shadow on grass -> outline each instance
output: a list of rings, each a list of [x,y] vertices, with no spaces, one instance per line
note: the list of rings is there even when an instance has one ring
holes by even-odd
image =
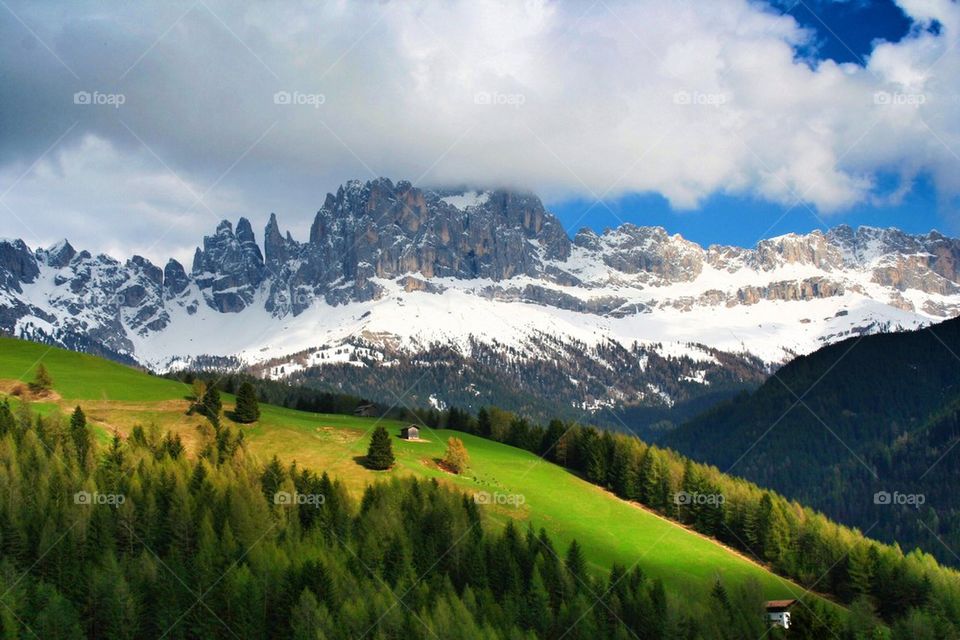
[[[354,462],[370,471],[388,471],[394,467],[387,469],[380,469],[371,467],[367,460],[367,456],[363,455],[364,456],[355,456],[352,458]]]

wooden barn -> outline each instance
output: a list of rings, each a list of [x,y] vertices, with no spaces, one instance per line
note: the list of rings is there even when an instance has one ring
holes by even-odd
[[[401,429],[401,438],[407,440],[419,440],[419,428],[413,425],[410,425]]]
[[[780,627],[784,629],[789,629],[791,620],[791,614],[789,610],[796,602],[794,598],[784,600],[772,600],[765,603],[765,607],[769,624],[772,626]]]

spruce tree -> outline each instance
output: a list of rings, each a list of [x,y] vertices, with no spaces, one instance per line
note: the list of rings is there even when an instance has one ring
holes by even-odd
[[[222,403],[218,389],[212,384],[206,391],[202,399],[202,405],[203,413],[209,418],[214,421],[218,421],[222,408]]]
[[[8,401],[5,399],[1,404],[0,402],[0,438],[13,431],[17,425],[13,413],[10,409]]]
[[[69,430],[77,455],[78,462],[81,467],[86,464],[87,458],[92,446],[92,442],[85,418],[85,415],[80,406],[77,406],[71,417]]]
[[[585,578],[586,572],[586,562],[581,548],[578,542],[574,539],[568,548],[565,561],[566,569],[573,577],[573,585],[575,590],[579,591]]]
[[[394,463],[395,459],[392,450],[392,445],[389,434],[384,427],[378,426],[373,433],[366,457],[366,464],[370,469],[377,470],[388,470]]]
[[[489,414],[485,407],[481,407],[478,413],[477,420],[477,430],[480,435],[486,437],[490,437],[492,433],[492,426]]]
[[[255,389],[253,385],[249,382],[243,382],[239,388],[236,405],[234,413],[234,421],[241,423],[252,423],[257,421],[260,416],[260,412]]]

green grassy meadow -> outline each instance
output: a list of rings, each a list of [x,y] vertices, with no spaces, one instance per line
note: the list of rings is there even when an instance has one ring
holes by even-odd
[[[263,405],[260,422],[244,427],[249,450],[264,462],[274,455],[341,479],[351,491],[360,492],[367,484],[392,475],[409,474],[436,479],[471,493],[484,492],[512,497],[523,504],[502,504],[485,507],[491,521],[502,525],[508,517],[546,529],[562,550],[575,537],[584,547],[590,562],[605,573],[615,561],[627,567],[639,564],[649,576],[661,578],[670,592],[682,598],[704,597],[718,576],[731,585],[750,578],[757,580],[769,598],[797,597],[804,590],[718,544],[622,500],[525,451],[458,432],[422,429],[420,443],[397,439],[400,422],[380,421],[395,437],[396,467],[389,472],[371,472],[356,460],[365,454],[371,431],[378,419],[316,414]],[[0,391],[10,392],[18,381],[30,381],[41,360],[51,374],[58,397],[43,403],[43,411],[58,407],[65,413],[78,403],[104,435],[114,430],[125,435],[135,424],[154,425],[180,433],[189,451],[196,443],[200,416],[187,416],[189,387],[91,356],[9,338],[0,338]],[[459,477],[439,469],[434,460],[442,456],[448,436],[461,437],[470,453],[471,468]],[[234,398],[224,395],[225,409],[231,406]]]

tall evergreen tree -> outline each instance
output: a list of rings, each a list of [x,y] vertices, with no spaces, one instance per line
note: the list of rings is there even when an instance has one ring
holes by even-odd
[[[477,416],[477,431],[481,436],[488,437],[492,434],[492,423],[488,412],[485,407],[481,407]]]
[[[260,411],[256,391],[254,387],[249,381],[245,381],[239,387],[234,415],[234,421],[242,423],[252,423],[257,421],[260,416]]]
[[[8,401],[5,399],[1,404],[0,402],[0,438],[15,429],[16,425],[16,420],[13,413],[10,409]]]
[[[222,402],[219,391],[215,385],[210,385],[204,394],[202,401],[202,411],[206,416],[216,423],[219,419],[222,409]]]
[[[378,426],[373,433],[366,457],[366,465],[370,468],[376,470],[387,470],[394,464],[395,458],[392,449],[392,443],[389,434],[383,426]]]
[[[80,406],[77,406],[71,417],[69,431],[76,451],[78,462],[81,466],[85,466],[92,444],[91,437],[87,425],[85,415]]]
[[[581,547],[577,541],[573,540],[568,548],[565,560],[566,568],[573,578],[573,586],[575,590],[580,590],[582,584],[586,577],[586,562]]]

